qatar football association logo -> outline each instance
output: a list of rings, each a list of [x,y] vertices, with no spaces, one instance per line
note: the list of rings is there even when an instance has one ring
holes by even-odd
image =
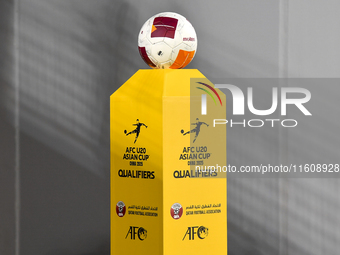
[[[173,219],[180,219],[183,213],[183,207],[180,205],[182,204],[176,203],[174,204],[173,204],[171,208],[170,213]]]
[[[125,202],[119,201],[116,206],[116,212],[119,217],[123,217],[125,215],[126,211],[126,207],[124,203]]]

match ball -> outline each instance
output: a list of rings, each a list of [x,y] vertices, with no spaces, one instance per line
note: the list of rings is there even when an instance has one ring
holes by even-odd
[[[183,68],[189,64],[195,55],[197,48],[197,36],[194,28],[186,18],[179,14],[171,12],[164,12],[156,15],[147,20],[141,29],[138,38],[138,46],[140,55],[147,65],[156,69],[179,69]]]

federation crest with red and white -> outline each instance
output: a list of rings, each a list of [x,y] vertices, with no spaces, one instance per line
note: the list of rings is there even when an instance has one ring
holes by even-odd
[[[186,18],[179,14],[171,12],[164,12],[156,15],[147,20],[140,30],[138,41],[139,52],[146,64],[153,68],[162,69],[179,69],[184,67],[190,63],[196,53],[197,45],[197,38],[195,30],[191,24]]]
[[[124,203],[125,202],[119,201],[116,206],[116,212],[119,217],[123,217],[125,215],[126,211],[126,207]]]
[[[171,208],[170,213],[173,219],[180,219],[183,213],[183,207],[180,205],[182,204],[176,203],[174,204],[173,204]]]

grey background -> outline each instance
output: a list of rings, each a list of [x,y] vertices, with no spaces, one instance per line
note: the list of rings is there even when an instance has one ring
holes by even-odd
[[[137,70],[146,66],[139,56],[137,48],[137,35],[142,24],[154,14],[165,11],[175,11],[187,17],[194,26],[198,36],[198,51],[189,68],[197,68],[213,81],[222,78],[270,78],[287,77],[314,78],[339,77],[340,65],[340,19],[338,13],[340,2],[336,0],[293,0],[164,1],[52,0],[2,0],[0,4],[0,118],[0,254],[10,255],[109,254],[110,233],[109,190],[109,96]],[[340,233],[338,212],[340,208],[339,179],[260,179],[234,178],[228,181],[228,254],[338,254]],[[269,137],[263,134],[237,131],[233,136],[228,135],[228,157],[247,158],[275,155],[278,161],[288,160],[293,152],[296,158],[301,150],[291,150],[301,143],[283,131]],[[316,128],[313,146],[322,145],[327,154],[327,144]]]

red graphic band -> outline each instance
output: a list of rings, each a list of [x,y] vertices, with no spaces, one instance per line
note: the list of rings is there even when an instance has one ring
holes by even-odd
[[[172,40],[175,36],[175,32],[177,27],[178,20],[174,18],[166,17],[156,17],[154,20],[152,29],[151,38],[160,37],[165,37],[172,38]]]
[[[151,61],[146,52],[146,51],[145,47],[137,47],[139,48],[139,52],[142,58],[145,62],[145,63],[151,67],[156,67],[156,65]]]

